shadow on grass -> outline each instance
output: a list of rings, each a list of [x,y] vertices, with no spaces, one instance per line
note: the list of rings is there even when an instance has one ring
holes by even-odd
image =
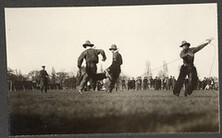
[[[169,132],[169,130],[176,132],[218,132],[219,128],[218,124],[214,121],[206,123],[205,121],[205,114],[197,114],[192,113],[188,114],[182,114],[158,115],[158,113],[153,113],[149,114],[138,114],[123,116],[108,116],[100,118],[75,118],[68,120],[66,118],[50,117],[44,118],[40,116],[30,115],[10,115],[10,135],[29,135],[52,134],[73,134],[106,133],[138,133],[161,132]],[[201,123],[195,123],[195,120],[200,120],[201,117]],[[187,125],[183,127],[183,124],[188,124],[188,128]],[[179,125],[181,129],[176,129]],[[163,129],[165,128],[173,128],[171,129]]]

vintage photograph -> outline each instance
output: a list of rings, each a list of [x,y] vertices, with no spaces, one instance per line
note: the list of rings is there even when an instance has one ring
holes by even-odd
[[[7,60],[7,73],[9,120],[9,136],[64,134],[123,134],[134,133],[159,134],[210,133],[220,133],[220,121],[218,61],[218,26],[217,3],[204,3],[202,4],[181,4],[118,6],[53,7],[5,7],[5,21]]]

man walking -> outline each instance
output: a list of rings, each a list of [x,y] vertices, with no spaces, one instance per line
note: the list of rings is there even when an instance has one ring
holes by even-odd
[[[103,58],[102,61],[104,61],[106,60],[106,56],[104,50],[98,49],[93,48],[94,44],[91,44],[89,40],[87,40],[83,46],[86,50],[82,52],[78,59],[78,65],[77,65],[80,70],[84,58],[86,62],[86,72],[83,74],[82,75],[79,88],[79,93],[82,94],[83,89],[86,84],[90,79],[92,80],[91,84],[92,84],[94,91],[96,87],[96,81],[97,81],[96,77],[97,67],[96,63],[97,64],[99,60],[97,59],[99,58],[98,55],[101,54]]]
[[[48,76],[49,76],[45,69],[45,66],[42,66],[42,70],[40,72],[40,88],[42,93],[44,88],[46,94],[47,91],[48,83]]]
[[[117,47],[114,43],[109,50],[112,51],[113,55],[113,60],[111,66],[107,69],[105,71],[106,75],[109,79],[110,80],[108,88],[108,92],[111,93],[114,87],[116,82],[117,82],[119,75],[121,71],[121,67],[122,63],[123,63],[121,54],[118,52]]]
[[[183,85],[185,79],[188,74],[188,84],[186,89],[185,90],[184,96],[191,95],[194,89],[196,88],[198,79],[197,74],[196,68],[193,63],[194,61],[194,54],[203,48],[211,42],[211,39],[207,39],[204,43],[196,47],[188,48],[190,47],[190,43],[183,41],[180,47],[184,48],[183,49],[180,54],[180,56],[183,60],[183,65],[181,66],[180,73],[174,88],[173,90],[173,94],[177,96],[179,96],[181,89]]]

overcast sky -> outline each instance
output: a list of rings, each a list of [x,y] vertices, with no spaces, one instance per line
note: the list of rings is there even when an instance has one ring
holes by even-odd
[[[62,71],[77,73],[77,60],[79,56],[85,49],[81,46],[86,40],[90,40],[94,44],[96,48],[105,50],[108,59],[104,62],[100,60],[99,69],[102,63],[103,68],[107,68],[112,63],[112,55],[108,48],[113,44],[116,44],[123,58],[122,72],[128,76],[137,77],[145,72],[146,61],[150,61],[151,69],[162,66],[164,61],[170,62],[179,58],[179,54],[182,49],[179,46],[183,40],[190,42],[192,47],[198,45],[208,38],[212,37],[216,40],[212,41],[213,45],[209,45],[195,55],[195,65],[197,68],[198,74],[201,78],[209,75],[212,64],[215,51],[216,49],[216,59],[213,65],[211,76],[218,76],[218,50],[217,17],[217,4],[183,4],[181,5],[160,5],[138,6],[92,7],[71,7],[49,8],[5,8],[6,25],[7,47],[7,63],[9,68],[20,70],[24,75],[32,70],[41,69],[41,65],[46,65],[46,70],[50,73],[53,66],[57,72]],[[168,65],[169,74],[177,77],[179,73],[178,67],[182,64],[182,58]],[[153,70],[153,75],[158,74],[158,70]]]

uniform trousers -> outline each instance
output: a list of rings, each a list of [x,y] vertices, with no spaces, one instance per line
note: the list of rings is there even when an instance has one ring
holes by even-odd
[[[191,65],[186,65],[188,66],[182,65],[181,67],[179,76],[177,80],[174,88],[173,91],[174,94],[179,94],[183,86],[183,84],[187,75],[188,75],[188,82],[187,86],[185,90],[185,96],[187,96],[187,94],[191,95],[193,91],[193,89],[194,91],[197,86],[198,79],[197,74],[197,72],[195,66]]]
[[[113,89],[114,88],[117,81],[119,77],[119,74],[121,73],[117,72],[111,72],[110,74],[112,78],[113,79],[109,80],[108,88],[108,92],[110,92],[111,93]]]
[[[40,81],[40,86],[41,92],[43,92],[43,88],[46,93],[47,91],[48,83],[48,79],[46,78],[41,78]]]
[[[80,82],[80,84],[79,89],[82,90],[83,90],[87,82],[90,80],[90,83],[94,90],[95,90],[96,86],[96,76],[97,68],[96,63],[90,62],[91,63],[86,63],[86,73],[84,73]]]

